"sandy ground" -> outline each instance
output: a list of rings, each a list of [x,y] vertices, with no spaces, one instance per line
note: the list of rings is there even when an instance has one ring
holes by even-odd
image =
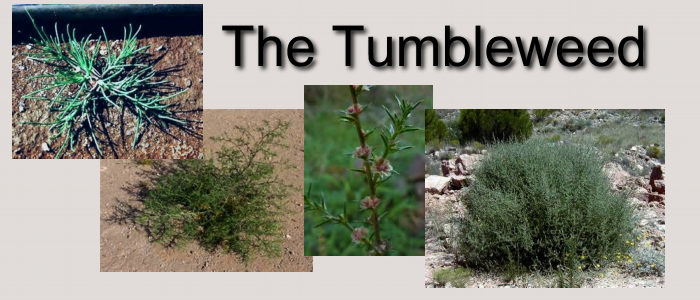
[[[185,93],[163,102],[178,105],[171,109],[178,112],[179,118],[193,121],[186,130],[171,125],[166,132],[154,126],[148,127],[134,150],[131,146],[136,122],[134,117],[129,113],[124,114],[123,119],[118,109],[112,108],[102,114],[104,126],[99,125],[96,135],[105,158],[198,158],[202,150],[202,126],[201,122],[203,103],[202,91],[203,83],[202,65],[203,61],[203,36],[188,36],[186,37],[159,37],[140,39],[139,45],[152,45],[148,50],[155,58],[163,56],[155,65],[155,70],[160,71],[171,68],[177,69],[168,73],[166,79],[181,88],[190,88]],[[29,125],[23,122],[48,122],[52,119],[48,107],[48,102],[26,99],[21,96],[46,86],[48,82],[43,79],[29,79],[46,71],[46,65],[29,59],[22,53],[37,51],[33,45],[12,45],[12,158],[53,158],[65,138],[60,137],[52,141],[48,138],[54,133],[48,131],[48,126]],[[99,158],[98,153],[93,143],[88,140],[86,134],[82,133],[76,142],[75,151],[66,151],[62,158]],[[41,146],[46,141],[53,151],[47,152],[43,151]]]
[[[190,244],[181,249],[169,249],[157,244],[149,242],[144,231],[134,224],[118,224],[106,220],[114,212],[119,200],[126,201],[133,205],[139,205],[124,188],[138,180],[139,169],[148,168],[126,160],[102,160],[100,172],[101,191],[100,264],[101,271],[267,271],[311,272],[313,268],[313,257],[303,257],[303,178],[302,174],[303,162],[303,110],[206,110],[204,113],[205,155],[212,151],[215,144],[209,138],[231,130],[234,125],[254,125],[264,119],[272,121],[278,119],[291,122],[285,140],[289,147],[278,152],[280,156],[288,158],[294,169],[278,169],[278,174],[299,190],[292,190],[287,201],[287,208],[292,211],[283,222],[283,230],[282,257],[276,258],[253,257],[246,266],[236,258],[236,254],[227,254],[222,252],[210,253],[195,244]]]

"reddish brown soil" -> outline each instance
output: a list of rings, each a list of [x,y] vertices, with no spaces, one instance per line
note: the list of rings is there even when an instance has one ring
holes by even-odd
[[[166,79],[181,88],[190,88],[184,93],[163,103],[176,104],[179,118],[194,121],[188,126],[192,133],[175,126],[169,126],[166,132],[154,126],[147,127],[143,136],[135,148],[131,147],[136,119],[129,113],[125,113],[122,122],[118,108],[111,108],[103,113],[107,135],[98,130],[96,135],[105,158],[198,158],[202,152],[202,125],[201,121],[203,104],[202,89],[203,84],[202,63],[202,36],[189,36],[185,37],[160,37],[140,39],[139,45],[152,45],[148,51],[156,57],[164,56],[155,65],[155,70],[162,70],[178,66],[180,71],[170,72]],[[48,130],[48,126],[23,124],[27,122],[48,122],[53,119],[47,102],[21,98],[26,94],[46,86],[47,80],[30,78],[48,70],[45,64],[27,59],[26,52],[37,51],[32,45],[12,45],[12,118],[13,122],[12,141],[12,158],[53,158],[64,140],[64,136],[52,140],[48,137],[54,134]],[[74,151],[67,150],[61,158],[101,158],[94,145],[83,132],[76,142]],[[49,144],[51,151],[43,151],[41,145],[45,142]]]
[[[140,203],[123,189],[139,180],[138,175],[139,170],[150,166],[138,165],[132,161],[118,160],[102,160],[100,173],[101,177],[100,204],[100,265],[101,271],[263,271],[310,272],[313,268],[312,257],[305,257],[303,251],[303,175],[303,110],[206,110],[204,113],[205,133],[204,145],[207,156],[218,145],[210,141],[210,137],[217,136],[225,132],[235,135],[232,129],[235,125],[246,126],[255,125],[264,120],[275,121],[277,118],[291,123],[284,140],[290,148],[278,150],[279,155],[288,159],[293,169],[278,168],[275,172],[288,183],[293,185],[293,190],[285,201],[287,209],[292,212],[283,218],[282,246],[281,258],[269,258],[258,256],[253,257],[246,266],[242,263],[235,254],[228,254],[221,251],[211,254],[193,242],[183,248],[166,248],[159,244],[149,242],[146,233],[137,225],[131,223],[119,224],[108,220],[118,206],[119,199],[139,208]]]

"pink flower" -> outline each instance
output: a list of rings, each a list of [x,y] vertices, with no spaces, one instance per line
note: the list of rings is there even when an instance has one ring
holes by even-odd
[[[368,146],[359,146],[361,147],[357,147],[354,153],[354,156],[357,158],[364,158],[362,159],[369,157],[371,153],[371,148]]]
[[[352,104],[354,105],[349,106],[346,111],[349,114],[359,114],[361,113],[363,109],[361,105],[357,104]]]
[[[376,208],[379,204],[379,199],[375,196],[368,196],[361,201],[361,208],[364,209],[372,209]]]
[[[360,227],[361,228],[357,228],[353,229],[352,234],[352,240],[354,243],[358,243],[359,242],[364,238],[368,231],[366,228]]]
[[[382,176],[388,176],[391,172],[393,169],[388,160],[384,158],[382,158],[374,162],[374,170],[379,174]]]

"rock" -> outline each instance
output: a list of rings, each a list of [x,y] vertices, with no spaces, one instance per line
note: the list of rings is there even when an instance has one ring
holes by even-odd
[[[618,163],[609,162],[604,165],[603,169],[606,174],[611,182],[613,188],[618,189],[622,189],[630,177],[630,174],[621,167]]]
[[[441,194],[445,193],[451,180],[447,177],[435,175],[431,175],[425,178],[425,186],[426,192],[436,194]]]
[[[451,229],[452,229],[450,224],[444,224],[443,226],[443,230],[446,235],[449,236],[451,235]]]
[[[660,194],[665,194],[665,180],[655,180],[653,183],[652,187],[652,191],[654,192],[658,192]]]
[[[468,186],[470,182],[468,180],[467,176],[463,175],[453,175],[449,177],[450,179],[450,189],[457,190],[464,188]]]
[[[663,165],[657,165],[653,167],[653,168],[650,175],[649,185],[651,186],[652,192],[657,192],[661,194],[665,194],[665,182],[663,182],[664,178],[664,172]],[[658,185],[655,184],[656,180],[657,181],[663,181]]]
[[[449,176],[451,172],[450,169],[450,165],[448,161],[442,161],[441,164],[441,171],[444,177],[445,176]]]
[[[50,146],[45,142],[44,141],[41,145],[41,147],[42,151],[46,152],[50,152],[51,150]]]
[[[22,113],[26,110],[26,103],[24,101],[20,101],[18,105],[19,112]]]
[[[287,234],[286,237],[287,239],[291,239],[292,238],[291,235]]]
[[[646,202],[636,197],[634,197],[629,200],[629,201],[632,206],[637,208],[641,208],[646,206]]]
[[[465,155],[460,155],[459,157],[464,167],[464,175],[472,174],[478,162],[483,159],[484,155],[482,154],[477,154],[469,155],[463,154]]]
[[[165,51],[166,49],[164,45],[162,45],[158,46],[155,50],[156,51]]]
[[[665,204],[665,196],[656,192],[651,192],[653,193],[647,193],[647,201],[650,202],[656,202],[660,203]]]
[[[458,175],[466,175],[467,173],[466,167],[464,162],[461,157],[462,156],[458,156],[455,160],[455,174]]]

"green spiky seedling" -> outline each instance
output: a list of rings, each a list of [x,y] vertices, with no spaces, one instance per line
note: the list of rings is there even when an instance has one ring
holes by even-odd
[[[32,60],[39,61],[52,68],[44,74],[34,76],[29,79],[48,78],[51,82],[47,86],[24,95],[23,99],[49,101],[50,110],[54,112],[51,122],[27,122],[26,124],[48,126],[53,133],[50,139],[65,137],[54,158],[60,158],[67,147],[72,150],[82,129],[92,138],[98,152],[102,157],[102,151],[95,135],[96,122],[102,109],[113,107],[131,112],[137,118],[131,145],[134,149],[142,133],[141,128],[144,122],[165,128],[169,122],[180,126],[187,124],[186,120],[179,119],[170,109],[171,105],[162,102],[179,95],[188,90],[174,87],[161,77],[150,62],[144,62],[142,58],[148,56],[147,50],[150,46],[139,47],[137,39],[140,27],[134,32],[132,26],[125,27],[121,49],[113,49],[103,27],[102,34],[93,41],[90,34],[80,38],[76,37],[76,29],[66,25],[66,34],[59,33],[57,22],[54,26],[54,35],[48,34],[43,27],[39,27],[27,10],[27,12],[39,38],[31,37],[39,51],[25,54]],[[53,96],[43,96],[49,91],[54,91]]]

